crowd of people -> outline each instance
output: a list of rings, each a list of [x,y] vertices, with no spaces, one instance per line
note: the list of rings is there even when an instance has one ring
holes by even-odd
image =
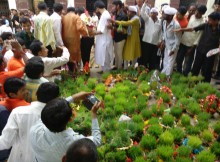
[[[102,68],[100,74],[107,71],[132,67],[142,65],[151,70],[159,70],[166,75],[168,81],[174,70],[185,75],[189,74],[196,75],[203,74],[205,82],[210,82],[216,70],[215,78],[220,77],[220,62],[215,65],[216,55],[206,56],[210,50],[219,48],[220,28],[219,24],[220,16],[220,1],[215,1],[215,11],[206,18],[204,16],[207,10],[207,6],[191,4],[188,8],[181,6],[176,9],[167,4],[162,4],[160,9],[151,6],[147,0],[136,0],[136,6],[128,6],[120,0],[113,0],[111,12],[107,10],[103,1],[97,0],[94,4],[94,13],[90,14],[85,8],[68,7],[66,13],[61,3],[54,3],[53,12],[49,15],[46,3],[39,1],[37,16],[31,11],[17,13],[17,9],[11,9],[11,18],[7,19],[5,15],[1,15],[0,26],[0,134],[0,161],[2,162],[6,159],[10,162],[28,162],[32,161],[45,162],[74,162],[97,161],[97,153],[96,146],[101,145],[101,135],[97,118],[97,112],[101,103],[96,103],[91,110],[92,121],[91,136],[86,138],[73,130],[66,127],[68,122],[74,115],[69,103],[85,99],[92,93],[86,92],[80,92],[64,99],[59,98],[59,87],[53,82],[58,78],[63,68],[67,69],[74,74],[84,66],[88,66],[92,48],[94,48],[95,63]]]

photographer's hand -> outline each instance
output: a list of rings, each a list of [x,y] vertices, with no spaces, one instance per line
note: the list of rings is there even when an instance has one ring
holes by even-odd
[[[79,102],[81,100],[85,100],[88,96],[92,94],[91,92],[80,92],[78,93],[77,93],[73,95],[72,96],[72,97],[74,101],[75,102]]]
[[[96,102],[92,108],[92,110],[91,108],[92,119],[96,119],[97,117],[97,112],[100,106],[101,106],[101,102]]]

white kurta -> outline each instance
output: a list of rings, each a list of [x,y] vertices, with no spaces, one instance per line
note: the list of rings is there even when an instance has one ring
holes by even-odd
[[[108,11],[106,9],[102,14],[99,21],[97,29],[98,32],[102,32],[102,34],[96,36],[95,56],[96,65],[97,64],[103,66],[103,70],[110,70],[110,62],[112,61],[113,57],[113,42],[111,34],[111,30],[107,29],[108,21],[108,19],[111,19],[111,17]]]
[[[172,74],[173,70],[173,68],[179,47],[182,34],[179,32],[176,33],[172,31],[175,29],[181,28],[178,22],[174,20],[167,26],[167,21],[164,21],[163,26],[163,38],[165,42],[165,48],[164,55],[163,68],[162,73],[164,73],[168,76],[170,76]],[[173,55],[169,56],[169,55],[172,50],[174,53]]]

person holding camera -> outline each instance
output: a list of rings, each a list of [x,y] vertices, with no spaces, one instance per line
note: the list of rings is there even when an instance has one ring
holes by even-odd
[[[69,146],[75,141],[86,137],[76,132],[71,128],[67,128],[67,123],[71,120],[72,116],[72,109],[69,104],[65,99],[57,98],[47,103],[41,113],[41,121],[39,121],[31,128],[30,133],[30,139],[32,148],[34,152],[35,160],[39,162],[60,162],[62,158],[65,154]],[[97,118],[97,112],[102,102],[96,102],[93,106],[91,110],[92,122],[92,135],[86,138],[91,139],[95,144],[97,146],[101,145],[101,135]]]

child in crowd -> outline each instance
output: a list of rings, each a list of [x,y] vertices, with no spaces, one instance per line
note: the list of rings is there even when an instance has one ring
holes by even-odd
[[[5,100],[0,102],[0,105],[4,106],[10,111],[11,111],[15,108],[19,106],[26,106],[31,104],[29,103],[28,103],[24,100],[26,97],[27,93],[26,84],[24,80],[16,77],[11,77],[6,79],[3,88],[4,88],[4,92],[7,94],[7,98]]]
[[[67,48],[65,47],[60,47],[63,51],[62,55],[61,57],[53,58],[46,57],[48,56],[48,52],[47,48],[43,46],[43,44],[39,41],[36,40],[35,42],[34,40],[30,46],[30,49],[33,55],[36,56],[40,56],[42,59],[44,63],[45,69],[44,74],[45,78],[46,78],[50,81],[54,81],[54,77],[53,76],[60,74],[61,71],[59,70],[55,70],[53,69],[61,66],[65,64],[69,61],[70,54]]]
[[[26,98],[26,101],[29,102],[36,101],[37,99],[36,93],[39,86],[43,83],[48,82],[48,80],[43,77],[42,78],[44,71],[44,64],[41,58],[37,56],[36,56],[34,57],[33,57],[27,61],[24,71],[26,75],[24,77],[25,80],[27,85],[28,94]]]
[[[32,148],[35,156],[35,160],[39,162],[60,162],[65,153],[70,145],[75,141],[86,137],[81,135],[69,128],[66,129],[67,123],[71,120],[72,116],[72,109],[69,104],[65,99],[57,98],[47,103],[41,113],[41,118],[42,122],[38,121],[31,129],[30,134],[30,139]],[[96,102],[91,111],[92,119],[92,136],[88,137],[90,139],[98,146],[101,144],[101,135],[97,118],[97,112],[99,107],[101,103]]]
[[[17,36],[15,37],[19,37],[23,39],[25,44],[26,48],[29,49],[31,43],[33,42],[34,38],[33,33],[31,31],[31,22],[29,18],[23,17],[25,18],[21,18],[20,21],[20,23],[22,27],[23,30],[15,35]]]

